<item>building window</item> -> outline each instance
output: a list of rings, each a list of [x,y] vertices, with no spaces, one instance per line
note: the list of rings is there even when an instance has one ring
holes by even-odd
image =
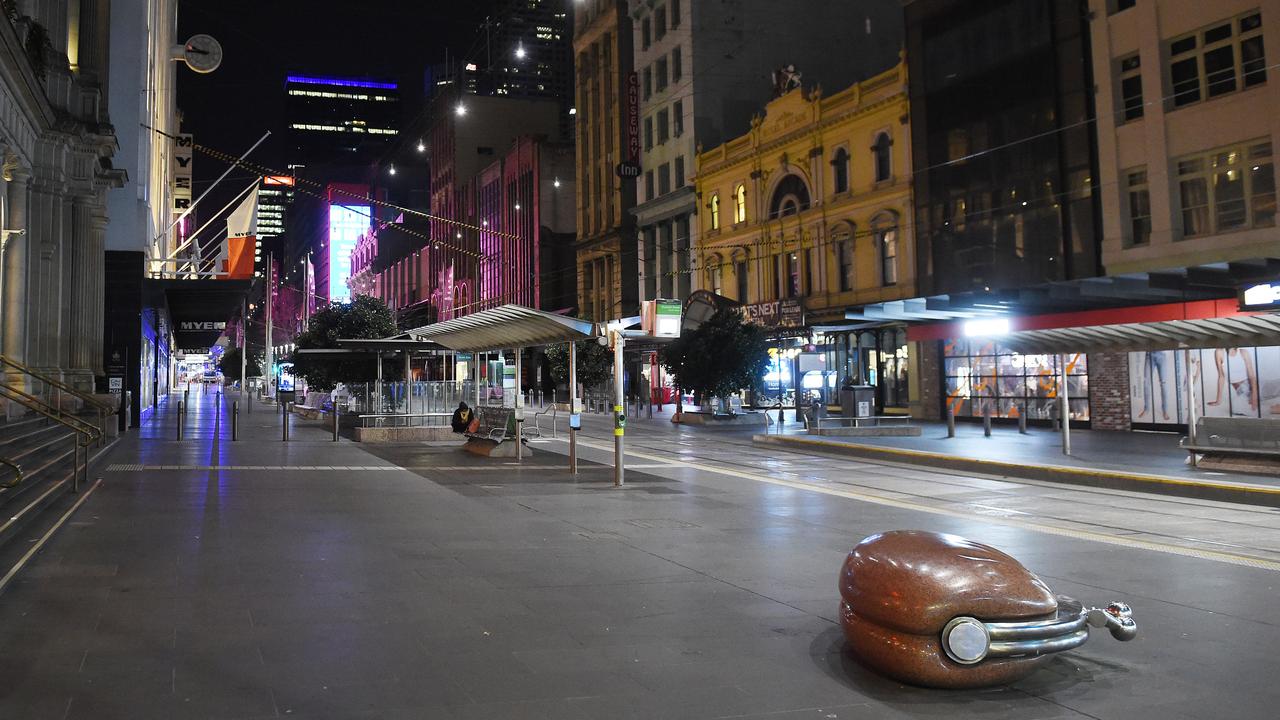
[[[853,239],[854,234],[849,227],[841,227],[834,234],[834,244],[837,260],[838,286],[841,292],[848,292],[855,288],[854,244]]]
[[[656,60],[655,81],[655,92],[661,92],[668,86],[668,61],[666,55]]]
[[[1146,170],[1129,171],[1126,176],[1128,197],[1130,228],[1130,233],[1127,239],[1129,246],[1143,246],[1149,244],[1151,229],[1151,219],[1150,202]]]
[[[660,40],[665,36],[667,29],[666,6],[659,6],[654,12],[655,25],[654,30],[655,39]]]
[[[1140,58],[1137,54],[1120,60],[1120,80],[1121,96],[1124,121],[1133,120],[1143,117],[1144,111]]]
[[[713,194],[710,201],[711,221],[711,230],[720,230],[720,202],[718,194]]]
[[[873,223],[873,235],[879,256],[881,275],[881,282],[883,286],[891,286],[896,284],[898,279],[897,256],[897,236],[898,230],[896,217],[888,216],[883,216]]]
[[[677,156],[674,160],[674,179],[673,186],[676,188],[682,188],[685,184],[685,175],[684,160],[683,156]]]
[[[876,183],[890,180],[892,176],[891,151],[892,142],[887,133],[880,133],[877,137],[872,149]]]
[[[683,135],[684,127],[683,101],[676,101],[673,105],[672,110],[673,136],[678,138]]]
[[[669,113],[667,108],[663,108],[657,114],[657,144],[663,144],[670,138]]]
[[[842,147],[837,150],[832,161],[834,172],[834,189],[835,193],[841,193],[848,192],[849,188],[849,154],[846,149]]]
[[[724,261],[719,255],[711,255],[707,269],[708,290],[717,295],[723,295]]]
[[[1111,9],[1108,14],[1112,14],[1134,7],[1137,0],[1113,0],[1110,4]]]
[[[748,302],[748,288],[749,284],[748,271],[748,261],[744,258],[735,262],[735,278],[737,295],[735,299],[740,303],[744,303]]]
[[[802,266],[801,257],[799,252],[791,252],[788,256],[788,264],[787,268],[788,278],[786,289],[788,298],[794,298],[803,295],[802,274]]]
[[[644,149],[647,151],[652,149],[653,145],[653,119],[651,116],[644,119]]]
[[[658,273],[657,266],[657,229],[651,225],[643,230],[643,270],[645,290],[645,299],[653,299],[657,297],[657,277]]]
[[[646,201],[654,199],[655,193],[654,174],[652,170],[645,172],[645,189]]]
[[[1224,149],[1177,161],[1177,166],[1184,238],[1247,229],[1253,227],[1271,227],[1275,225],[1276,195],[1271,142],[1261,142],[1249,146]]]
[[[670,176],[670,163],[664,163],[658,167],[658,197],[667,194],[671,191]]]
[[[643,71],[643,98],[647,100],[651,97],[652,93],[653,79],[652,67],[646,67]]]
[[[734,217],[735,223],[742,223],[746,221],[746,197],[745,184],[739,184],[736,189],[734,195],[735,206],[734,209]]]
[[[682,77],[682,48],[678,45],[672,49],[671,58],[671,78],[672,82],[679,81]]]
[[[783,258],[782,254],[776,254],[771,257],[772,279],[770,290],[772,294],[770,299],[776,300],[784,298],[783,269]]]
[[[1265,83],[1266,71],[1260,13],[1255,12],[1174,40],[1170,44],[1170,72],[1174,107],[1180,107],[1235,91]]]
[[[642,49],[647,50],[651,44],[651,21],[648,17],[642,20],[641,27],[641,41]]]
[[[670,26],[673,28],[678,27],[681,21],[681,0],[671,0],[669,4],[670,6]]]

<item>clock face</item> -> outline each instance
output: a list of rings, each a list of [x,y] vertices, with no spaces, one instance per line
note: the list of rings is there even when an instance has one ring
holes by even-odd
[[[221,46],[217,40],[208,34],[198,34],[191,37],[184,46],[184,59],[187,65],[194,71],[198,73],[210,73],[218,68],[222,60],[223,51]]]

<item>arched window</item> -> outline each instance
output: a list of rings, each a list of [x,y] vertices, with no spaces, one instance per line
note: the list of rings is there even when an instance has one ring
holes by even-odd
[[[777,218],[795,214],[809,208],[809,193],[806,183],[798,176],[790,173],[780,181],[773,194],[770,204],[770,218]]]
[[[872,222],[872,235],[877,249],[881,273],[881,281],[883,286],[890,286],[895,285],[898,279],[897,253],[898,245],[898,221],[896,215],[889,213],[883,213]]]
[[[841,292],[847,292],[855,289],[856,285],[854,254],[854,239],[856,232],[853,225],[842,223],[834,228],[831,233],[833,249],[835,255],[837,275],[837,284]]]
[[[875,181],[880,182],[890,180],[892,176],[891,147],[892,143],[888,133],[879,133],[872,148],[875,174]]]
[[[713,194],[710,201],[711,219],[711,229],[716,230],[720,229],[720,202],[718,194]]]
[[[736,189],[734,194],[735,208],[734,212],[735,216],[735,223],[741,223],[746,221],[746,193],[745,184],[739,184]]]
[[[845,148],[841,147],[836,152],[832,162],[834,173],[834,193],[843,193],[849,191],[849,154]]]

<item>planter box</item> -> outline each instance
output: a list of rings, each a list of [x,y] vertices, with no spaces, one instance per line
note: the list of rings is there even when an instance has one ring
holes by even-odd
[[[770,422],[764,413],[719,414],[704,412],[694,412],[686,411],[680,414],[680,424],[712,426],[767,426]]]
[[[377,443],[406,443],[430,441],[445,441],[453,439],[464,440],[464,436],[452,432],[452,428],[447,426],[434,426],[430,427],[355,427],[355,438],[356,442]]]

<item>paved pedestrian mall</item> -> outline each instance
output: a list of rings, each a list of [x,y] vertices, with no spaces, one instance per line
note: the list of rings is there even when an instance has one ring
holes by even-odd
[[[456,443],[374,446],[332,441],[325,426],[296,419],[291,442],[281,442],[278,409],[263,405],[242,416],[240,441],[231,442],[226,398],[194,395],[185,440],[176,441],[176,419],[164,406],[141,429],[128,433],[90,475],[103,478],[76,515],[0,596],[0,719],[307,718],[1019,718],[1275,718],[1280,699],[1276,598],[1280,596],[1280,513],[1272,509],[951,474],[923,468],[753,447],[747,435],[674,428],[664,421],[630,423],[627,485],[612,484],[611,437],[602,419],[590,418],[582,439],[582,473],[568,475],[564,437],[536,443],[525,462],[471,457]],[[1141,635],[1124,645],[1099,632],[1083,648],[1055,656],[1044,670],[1010,687],[958,692],[906,687],[866,671],[845,650],[837,619],[837,572],[846,553],[861,537],[892,528],[950,532],[996,545],[1041,575],[1053,590],[1098,605],[1117,598],[1132,604]]]

